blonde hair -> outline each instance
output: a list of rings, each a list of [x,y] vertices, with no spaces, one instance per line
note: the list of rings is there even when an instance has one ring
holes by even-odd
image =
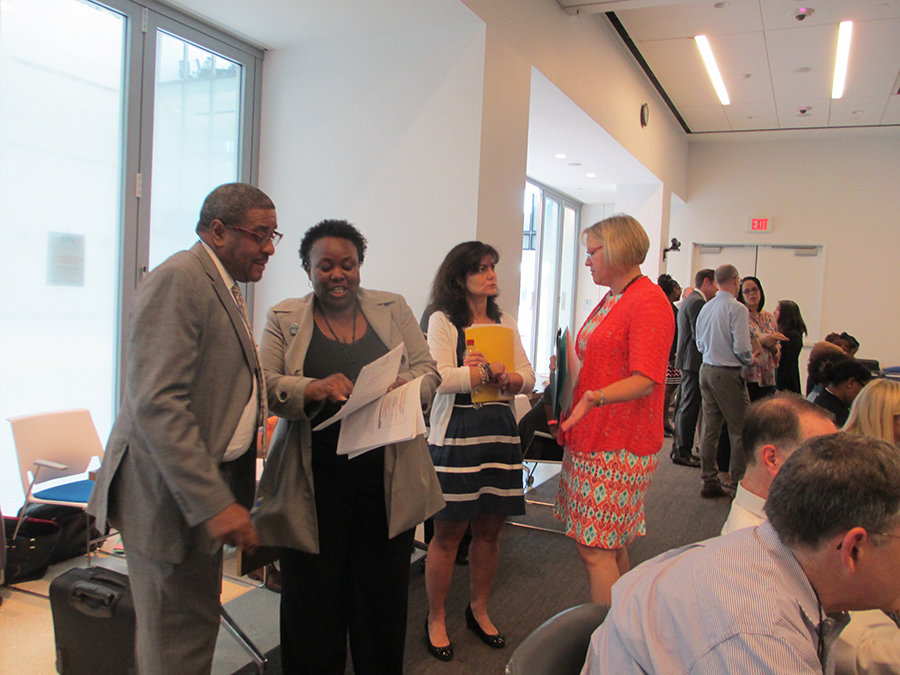
[[[897,445],[898,439],[894,435],[894,417],[900,415],[900,383],[886,379],[875,379],[867,384],[860,392],[854,401],[847,421],[843,429],[852,433],[874,437]]]
[[[627,214],[617,214],[596,223],[582,232],[583,241],[589,236],[598,240],[603,248],[602,253],[604,264],[611,268],[618,270],[626,270],[634,266],[643,263],[649,250],[650,244],[649,237],[637,220]]]

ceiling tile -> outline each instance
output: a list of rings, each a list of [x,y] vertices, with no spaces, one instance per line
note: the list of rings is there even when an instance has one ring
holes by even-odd
[[[733,130],[748,130],[779,129],[778,118],[775,105],[773,101],[745,103],[734,103],[723,108]]]
[[[760,32],[749,33],[711,36],[709,39],[732,104],[739,103],[774,100],[764,34]]]
[[[732,129],[722,105],[716,102],[716,105],[698,106],[678,108],[692,132],[706,132],[731,131]]]
[[[782,99],[778,99],[776,104],[779,121],[779,128],[784,129],[796,128],[827,127],[829,118],[830,104],[830,98],[817,98],[812,100],[793,97],[789,97]],[[807,106],[810,110],[802,116],[797,109],[802,106]]]
[[[830,127],[843,126],[853,126],[876,125],[880,124],[889,98],[888,96],[874,97],[845,97],[841,99],[831,101],[829,123]]]
[[[890,124],[895,125],[900,125],[900,95],[894,95],[889,97],[889,101],[880,123],[886,125]]]
[[[651,8],[620,11],[616,11],[616,15],[625,27],[630,37],[636,42],[641,42],[651,40],[694,37],[681,5],[666,6]]]
[[[650,67],[677,108],[689,106],[721,105],[706,72],[698,49],[692,37],[672,40],[644,42],[638,45],[641,52]]]
[[[801,29],[791,29],[767,31],[766,36],[774,92],[777,102],[789,98],[830,98],[838,27],[834,25],[805,27]],[[799,73],[795,70],[805,67],[811,68],[811,72]]]
[[[715,0],[700,2],[683,2],[684,14],[688,21],[693,35],[704,34],[708,36],[763,31],[763,26],[759,4],[755,2],[733,0],[724,7],[720,9],[715,8]]]
[[[900,18],[881,21],[865,21],[854,23],[845,95],[858,97],[879,96],[888,96],[900,70]]]

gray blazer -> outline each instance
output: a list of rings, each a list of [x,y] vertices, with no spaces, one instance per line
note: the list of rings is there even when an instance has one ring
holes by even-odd
[[[208,537],[202,523],[236,501],[251,507],[255,478],[255,448],[237,460],[221,465],[224,453],[252,391],[254,363],[253,346],[232,295],[206,249],[198,242],[188,251],[177,252],[148,275],[137,290],[128,343],[127,376],[122,401],[88,507],[102,528],[108,520],[128,533],[128,544],[166,562],[181,563],[191,542]]]
[[[696,346],[696,328],[697,318],[706,301],[705,297],[700,290],[695,289],[681,304],[678,314],[677,321],[678,336],[675,368],[693,371],[699,371],[702,364],[702,355]]]
[[[281,418],[273,435],[266,466],[258,488],[254,523],[264,544],[288,547],[312,553],[319,553],[317,520],[312,469],[311,424],[304,407],[305,388],[313,380],[303,375],[304,362],[313,331],[313,298],[311,294],[303,298],[286,300],[270,309],[260,351],[266,379],[270,410]],[[424,437],[420,435],[413,440],[384,446],[384,487],[389,536],[393,537],[413,527],[443,508],[444,501]],[[358,299],[360,307],[368,322],[388,349],[404,344],[399,376],[408,381],[425,374],[421,390],[423,408],[429,408],[440,380],[420,327],[402,296],[391,293],[359,289]]]

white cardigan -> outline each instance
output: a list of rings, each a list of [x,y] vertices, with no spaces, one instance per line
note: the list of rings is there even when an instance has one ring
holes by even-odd
[[[439,445],[443,443],[451,415],[456,393],[471,393],[471,380],[470,367],[458,365],[457,356],[458,331],[444,312],[435,312],[430,316],[427,337],[427,341],[432,357],[436,362],[442,381],[437,390],[430,417],[430,433],[428,439],[428,444]],[[533,390],[536,380],[534,371],[524,351],[521,341],[516,322],[510,315],[501,312],[501,325],[512,328],[514,337],[514,372],[523,377],[523,386],[520,393],[527,393]],[[511,394],[507,397],[511,400],[515,397]]]

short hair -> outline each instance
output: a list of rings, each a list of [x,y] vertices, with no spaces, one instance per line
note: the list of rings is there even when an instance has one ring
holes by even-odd
[[[323,220],[308,229],[302,238],[299,250],[299,254],[303,269],[308,273],[310,269],[310,260],[311,250],[316,241],[323,238],[330,237],[348,240],[354,245],[357,251],[359,266],[363,264],[367,246],[367,239],[351,224],[345,220]]]
[[[248,209],[275,209],[274,203],[266,194],[256,187],[243,183],[230,183],[218,186],[204,199],[196,229],[197,234],[210,228],[213,220],[219,220],[226,225],[235,225],[244,222]]]
[[[779,317],[778,320],[778,328],[779,332],[796,331],[802,335],[806,335],[808,331],[797,303],[791,300],[781,300],[778,304]]]
[[[739,288],[737,299],[741,303],[746,305],[743,295],[743,283],[747,281],[752,281],[758,286],[760,293],[760,300],[756,310],[760,313],[763,309],[765,300],[765,295],[762,284],[756,276],[747,276],[742,278]]]
[[[853,345],[841,335],[844,335],[833,332],[827,335],[823,340],[837,346],[849,355]]]
[[[894,436],[894,418],[900,414],[900,383],[886,379],[876,379],[866,384],[854,401],[847,421],[843,429],[849,432],[874,437],[896,445],[900,439]]]
[[[871,372],[862,363],[851,357],[846,358],[835,361],[820,371],[820,377],[819,382],[827,386],[838,384],[848,381],[851,378],[862,384],[866,384],[871,380],[872,376]]]
[[[680,290],[680,284],[668,274],[663,274],[658,277],[658,284],[668,299],[672,294],[676,288]]]
[[[715,275],[715,280],[719,285],[724,284],[734,279],[739,277],[739,272],[735,266],[730,264],[725,264],[716,268],[714,275]]]
[[[495,265],[499,260],[499,254],[495,248],[488,244],[478,241],[468,241],[457,245],[450,250],[439,267],[433,281],[430,302],[436,311],[443,311],[455,326],[462,327],[470,325],[473,317],[467,299],[466,280],[469,275],[477,272],[485,256],[490,256]],[[494,297],[487,297],[487,316],[496,322],[500,321],[500,310]]]
[[[583,231],[581,235],[583,239],[590,235],[598,240],[603,247],[602,254],[604,263],[611,268],[618,270],[626,270],[634,266],[643,263],[649,250],[650,244],[649,237],[638,221],[631,216],[624,214],[617,214],[600,221]]]
[[[695,276],[694,281],[697,288],[701,287],[706,280],[715,281],[715,270],[707,268],[705,268],[698,271]]]
[[[757,461],[757,450],[762,446],[771,444],[777,447],[784,447],[791,444],[798,446],[803,442],[801,416],[810,415],[833,421],[833,417],[829,412],[794,393],[780,392],[775,395],[754,402],[749,408],[745,418],[742,434],[743,447],[745,452],[747,466],[754,466]]]
[[[890,443],[869,437],[839,432],[810,439],[788,458],[774,479],[765,506],[768,518],[783,543],[790,547],[816,549],[832,537],[859,526],[871,533],[887,532],[900,524],[900,452]]]

